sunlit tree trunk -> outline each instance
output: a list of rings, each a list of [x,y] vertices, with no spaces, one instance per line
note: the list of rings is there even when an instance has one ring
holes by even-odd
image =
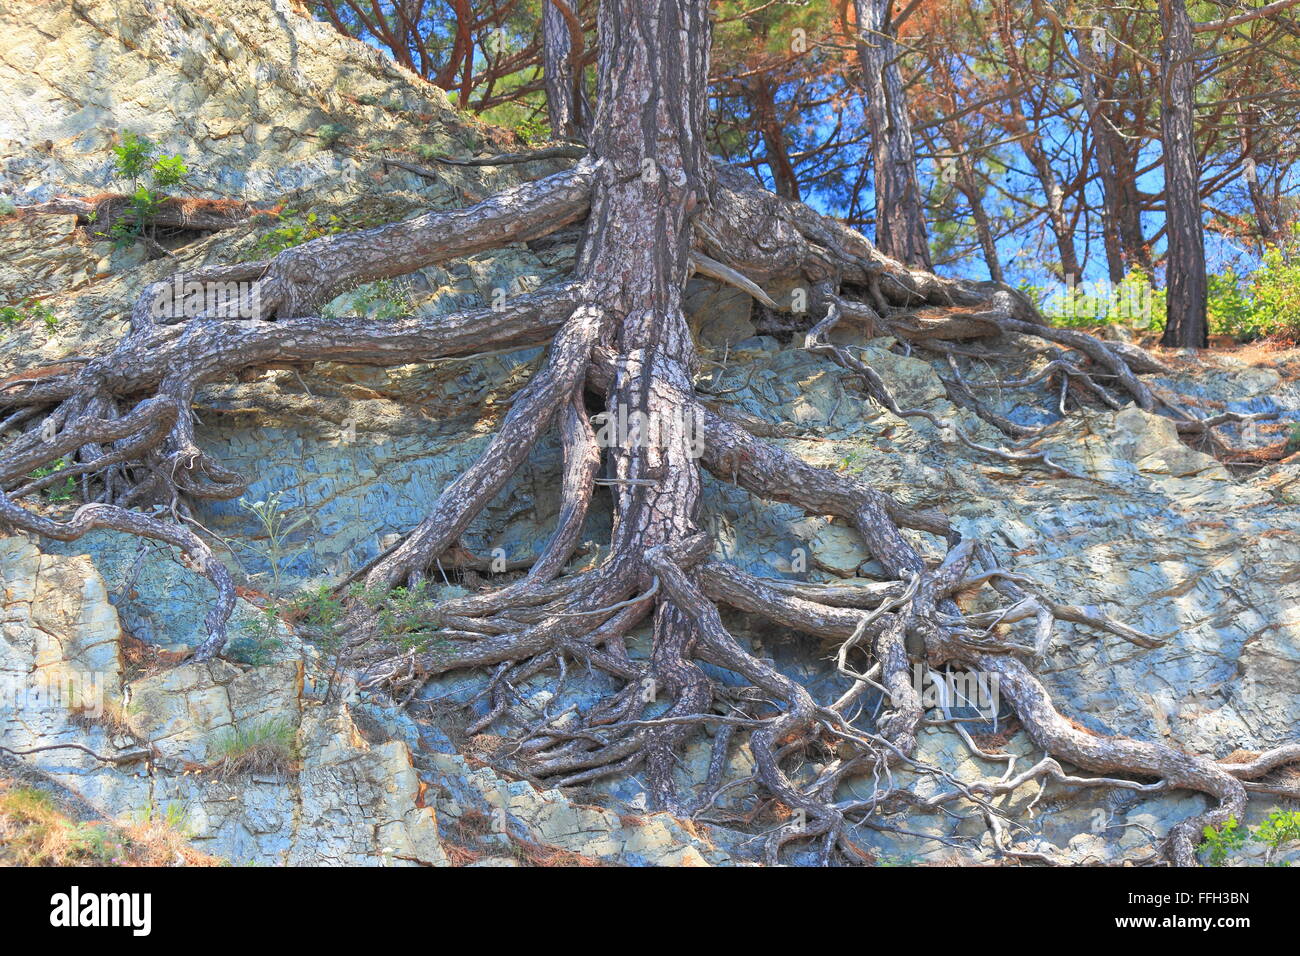
[[[1164,158],[1166,223],[1167,240],[1166,275],[1168,319],[1161,344],[1172,347],[1205,348],[1208,344],[1207,314],[1207,280],[1194,123],[1194,96],[1195,76],[1192,25],[1183,0],[1160,0],[1162,89],[1161,104],[1161,135]]]
[[[581,49],[575,45],[574,38],[581,39],[581,26],[574,9],[574,0],[544,0],[542,11],[543,71],[546,90],[548,117],[553,136],[558,139],[584,141],[589,120],[589,110],[583,94],[580,59]]]
[[[922,196],[917,176],[913,136],[897,59],[898,51],[890,24],[890,0],[854,0],[857,23],[857,49],[861,66],[872,145],[876,217],[876,244],[885,253],[909,265],[928,269],[932,266],[925,222]]]

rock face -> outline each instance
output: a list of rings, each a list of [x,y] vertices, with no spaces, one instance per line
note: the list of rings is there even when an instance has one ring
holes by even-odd
[[[0,586],[5,604],[0,643],[0,684],[7,705],[0,719],[0,738],[11,751],[75,744],[30,755],[30,763],[61,785],[118,819],[166,812],[199,849],[238,863],[304,865],[449,865],[444,838],[460,864],[498,860],[708,866],[730,862],[700,831],[665,814],[633,817],[605,808],[576,804],[560,793],[508,780],[458,754],[443,733],[349,696],[340,704],[323,705],[315,661],[305,648],[301,659],[245,668],[226,661],[172,666],[133,678],[123,663],[123,633],[100,576],[88,559],[47,555],[23,537],[0,539]],[[242,746],[283,746],[281,765],[244,772],[229,767]]]
[[[23,759],[112,817],[175,811],[199,848],[235,862],[466,865],[595,863],[713,865],[748,862],[764,820],[727,829],[646,813],[639,781],[616,778],[568,795],[506,777],[478,758],[494,741],[608,692],[599,675],[540,676],[518,690],[518,704],[470,740],[458,732],[486,712],[482,674],[433,680],[408,713],[340,684],[325,705],[331,662],[282,621],[269,644],[259,607],[241,600],[232,631],[268,646],[255,662],[178,663],[200,636],[212,588],[165,549],[103,531],[71,543],[0,538],[0,746],[27,753]],[[1170,421],[1135,409],[1072,411],[1040,445],[1080,478],[1060,478],[968,452],[923,422],[901,420],[863,399],[858,382],[790,340],[761,334],[747,298],[694,279],[687,299],[718,400],[786,428],[785,445],[812,463],[858,471],[911,506],[943,508],[963,534],[990,541],[1005,566],[1034,576],[1064,601],[1095,606],[1164,640],[1149,651],[1077,625],[1061,625],[1039,668],[1062,709],[1086,726],[1221,756],[1300,738],[1300,480],[1293,465],[1270,466],[1244,478],[1180,441]],[[203,4],[80,0],[0,9],[0,188],[18,205],[112,189],[111,138],[122,129],[146,135],[187,161],[200,194],[337,214],[347,228],[465,203],[549,167],[441,169],[435,181],[384,168],[382,158],[420,144],[444,154],[484,151],[495,134],[455,113],[440,92],[280,0],[209,0]],[[254,513],[234,502],[204,505],[197,518],[231,543],[230,566],[250,598],[335,582],[422,518],[439,492],[479,453],[541,354],[536,350],[385,370],[329,365],[209,386],[198,396],[199,441],[253,480],[247,501],[272,501],[296,530],[271,549]],[[249,258],[275,222],[252,223],[178,247],[174,263],[90,240],[69,216],[0,217],[0,305],[38,296],[56,313],[56,328],[17,327],[0,340],[0,374],[112,347],[140,287],[183,268]],[[822,581],[869,578],[876,566],[852,530],[706,479],[705,505],[719,554],[755,573]],[[1203,805],[1199,796],[1078,793],[1054,787],[1020,790],[1001,802],[1020,826],[1018,846],[1090,863],[1142,856],[1168,827]],[[436,314],[534,287],[568,268],[573,243],[562,238],[475,257],[408,277],[400,304]],[[475,552],[524,559],[546,538],[558,508],[559,449],[546,442],[464,537]],[[1279,411],[1287,424],[1300,419],[1295,375],[1214,355],[1170,359],[1174,372],[1152,381],[1214,410]],[[904,831],[861,830],[862,850],[883,862],[998,859],[981,816],[909,814]],[[950,417],[989,445],[1004,440],[947,399],[940,367],[846,326],[834,333],[875,367],[901,402]],[[780,628],[731,614],[732,630],[785,671],[829,694],[838,685],[825,647]],[[919,755],[965,781],[1001,777],[1007,765],[973,756],[954,735],[933,727],[921,734]],[[994,389],[982,394],[997,411],[1026,423],[1055,421],[1054,396]],[[736,785],[718,803],[735,816],[754,813],[748,752],[739,734],[726,767]],[[708,739],[685,752],[680,783],[699,786],[709,773]],[[331,303],[340,314],[384,307],[370,287]],[[1003,749],[1024,769],[1040,756],[1012,726]],[[273,753],[268,769],[238,770],[232,756],[260,745]],[[610,515],[594,507],[586,534],[601,541]],[[999,371],[1004,381],[1033,375],[1032,359]],[[988,381],[988,368],[961,366],[968,381]],[[1248,824],[1275,803],[1253,799]],[[329,146],[326,125],[346,131]]]

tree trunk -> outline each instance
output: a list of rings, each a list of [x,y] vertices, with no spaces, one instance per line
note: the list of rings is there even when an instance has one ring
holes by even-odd
[[[1097,169],[1102,191],[1101,229],[1110,282],[1115,283],[1122,281],[1127,271],[1120,236],[1120,188],[1116,176],[1114,132],[1111,128],[1097,96],[1095,75],[1099,72],[1090,31],[1080,27],[1075,33],[1081,66],[1080,73],[1080,86],[1084,107],[1093,139]]]
[[[581,25],[571,4],[566,0],[544,0],[542,8],[542,54],[548,116],[553,138],[584,142],[589,117],[582,86],[582,72],[580,62],[581,48],[574,43],[575,36],[581,40]]]
[[[1046,215],[1057,244],[1062,279],[1073,288],[1082,282],[1082,274],[1074,239],[1073,225],[1064,207],[1064,191],[1051,159],[1042,147],[1036,116],[1032,124],[1025,112],[1025,92],[1030,73],[1018,51],[1018,41],[1011,28],[1011,7],[1004,1],[998,8],[998,28],[1008,66],[1008,110],[1006,122],[1009,130],[1017,139],[1024,154],[1034,168],[1044,194]]]
[[[756,124],[764,143],[767,164],[772,174],[777,195],[796,200],[801,199],[798,179],[789,157],[788,147],[782,126],[776,114],[775,93],[768,78],[760,73],[746,86],[753,104]]]
[[[701,480],[689,399],[692,395],[696,352],[681,303],[689,273],[692,213],[707,190],[707,158],[704,151],[708,69],[711,35],[707,0],[607,0],[601,5],[597,111],[592,151],[606,166],[596,187],[579,272],[598,290],[592,301],[608,312],[602,336],[618,355],[606,402],[608,419],[621,434],[607,452],[614,504],[612,551],[644,590],[653,578],[643,562],[648,549],[675,544],[696,533]],[[685,659],[694,634],[684,614],[670,602],[661,601],[655,610],[652,692],[673,695],[671,714],[694,714],[707,705],[712,692],[702,673]],[[655,734],[647,750],[651,797],[656,806],[673,806],[674,747],[685,729],[680,727]],[[640,436],[620,427],[639,418],[646,428]]]
[[[1194,52],[1191,22],[1183,0],[1160,0],[1162,93],[1161,134],[1164,157],[1167,243],[1166,276],[1168,318],[1161,344],[1169,347],[1204,348],[1208,346],[1207,307],[1207,281],[1194,124]]]
[[[876,215],[876,245],[885,253],[911,266],[932,269],[921,191],[917,176],[912,129],[896,59],[898,54],[890,23],[891,0],[854,0],[858,34],[857,49],[862,69],[872,146]]]
[[[999,283],[1005,280],[992,226],[984,204],[984,188],[977,175],[976,160],[973,149],[969,148],[960,119],[943,122],[943,132],[956,154],[956,184],[969,203],[978,239],[991,279]],[[958,111],[957,87],[946,59],[941,58],[936,68],[935,84],[946,97],[948,114],[955,115]],[[934,144],[927,138],[927,143],[935,153]]]
[[[1260,172],[1254,154],[1254,146],[1259,134],[1259,118],[1256,110],[1244,111],[1239,104],[1235,110],[1248,190],[1255,213],[1259,250],[1261,254],[1269,245],[1279,242],[1281,230],[1279,224],[1281,218],[1275,205],[1269,201],[1260,179]]]
[[[958,161],[958,183],[969,204],[985,262],[992,280],[1001,283],[1005,281],[1005,277],[997,248],[995,235],[983,201],[983,184],[978,180],[970,156],[963,155]]]

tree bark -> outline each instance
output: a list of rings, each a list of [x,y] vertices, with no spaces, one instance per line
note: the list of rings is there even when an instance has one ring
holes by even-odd
[[[1098,71],[1097,57],[1092,48],[1090,31],[1080,28],[1075,33],[1080,63],[1080,87],[1084,106],[1093,140],[1096,164],[1102,192],[1101,229],[1110,282],[1115,283],[1122,281],[1127,271],[1120,236],[1120,189],[1116,174],[1114,133],[1098,99],[1095,77]]]
[[[1160,0],[1162,93],[1161,100],[1161,135],[1164,157],[1166,222],[1168,253],[1166,258],[1167,322],[1161,343],[1167,347],[1204,348],[1208,346],[1207,305],[1207,280],[1194,123],[1194,90],[1195,80],[1192,24],[1183,0]]]
[[[582,88],[581,49],[580,43],[582,36],[581,25],[571,4],[566,0],[544,0],[542,7],[542,54],[548,116],[553,138],[581,142],[585,141],[589,115]]]
[[[775,93],[768,77],[760,72],[746,86],[753,104],[756,123],[764,144],[767,164],[772,174],[775,190],[778,195],[798,201],[801,197],[798,179],[790,159],[788,147],[782,126],[776,114]]]
[[[628,564],[643,588],[652,582],[644,562],[647,549],[675,544],[696,533],[701,479],[693,443],[691,412],[696,353],[681,302],[688,277],[692,214],[707,191],[708,164],[704,144],[711,29],[707,0],[662,0],[654,5],[635,0],[605,0],[599,19],[601,50],[593,153],[606,162],[606,176],[598,183],[579,269],[604,287],[599,299],[610,314],[609,336],[617,355],[614,378],[607,392],[606,410],[614,424],[639,414],[650,427],[646,436],[625,435],[608,452],[614,502],[613,553]],[[653,691],[674,696],[669,715],[698,713],[711,697],[701,672],[685,658],[695,635],[687,617],[669,601],[661,601],[654,613]],[[654,733],[647,750],[651,797],[657,806],[675,805],[672,775],[675,748],[687,728],[677,726]]]
[[[857,22],[857,49],[862,69],[872,147],[876,214],[876,244],[881,251],[908,265],[928,270],[932,268],[921,192],[917,176],[912,128],[897,62],[898,53],[890,22],[891,0],[853,0]]]
[[[984,204],[984,188],[976,173],[976,160],[973,147],[969,147],[960,119],[947,121],[942,124],[943,132],[956,154],[952,161],[956,164],[956,185],[968,201],[981,249],[992,281],[1003,282],[1005,278],[992,226]],[[940,57],[936,67],[935,84],[946,98],[948,112],[955,115],[958,110],[957,88],[946,58]]]

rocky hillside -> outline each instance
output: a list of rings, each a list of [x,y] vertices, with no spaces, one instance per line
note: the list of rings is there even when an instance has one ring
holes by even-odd
[[[324,604],[300,597],[341,581],[420,520],[443,487],[477,456],[541,354],[532,349],[388,369],[332,364],[268,369],[203,390],[196,403],[199,442],[253,481],[244,500],[204,504],[198,519],[224,541],[241,596],[227,659],[195,665],[184,654],[201,640],[213,588],[166,547],[104,530],[67,544],[15,534],[0,541],[0,754],[112,820],[171,818],[201,852],[241,864],[716,865],[751,863],[783,809],[755,799],[743,743],[718,770],[735,785],[689,820],[646,811],[641,780],[618,777],[561,794],[515,776],[505,739],[591,704],[608,688],[575,664],[562,682],[547,674],[515,688],[512,705],[489,721],[488,673],[437,678],[404,703],[362,693],[333,668]],[[261,214],[215,233],[177,231],[165,255],[100,239],[71,213],[12,213],[0,219],[0,305],[15,309],[0,342],[0,374],[7,382],[27,370],[108,351],[125,330],[137,291],[187,266],[244,261],[316,232],[359,228],[467,203],[556,166],[440,167],[429,177],[390,164],[494,152],[510,139],[453,111],[442,94],[363,45],[299,15],[286,0],[208,0],[198,8],[173,0],[79,0],[66,4],[10,4],[0,11],[0,189],[15,208],[120,190],[111,150],[130,131],[185,159],[194,198],[246,202]],[[1036,576],[1063,602],[1090,605],[1159,638],[1152,648],[1065,624],[1039,667],[1059,705],[1090,730],[1165,742],[1205,754],[1261,750],[1300,736],[1300,475],[1287,461],[1234,469],[1180,440],[1172,421],[1140,410],[1072,410],[1040,446],[1074,478],[985,457],[869,402],[850,375],[800,347],[804,339],[740,293],[697,278],[689,302],[714,396],[741,411],[783,426],[783,444],[810,462],[863,472],[911,506],[943,508],[963,534],[990,541],[1008,568]],[[1167,828],[1203,807],[1205,798],[1180,792],[1092,791],[1050,783],[999,797],[1018,851],[1070,862],[1115,862],[1148,857]],[[805,558],[813,581],[861,581],[874,567],[853,530],[706,479],[718,549],[754,574],[784,575]],[[575,235],[567,233],[346,292],[328,306],[337,314],[442,314],[562,275],[573,260]],[[1280,421],[1232,438],[1244,445],[1275,445],[1300,418],[1299,355],[1164,355],[1172,371],[1149,380],[1206,411],[1278,411]],[[546,443],[463,539],[470,552],[514,560],[530,556],[557,516],[560,454]],[[983,814],[958,812],[911,812],[854,836],[867,862],[1004,862]],[[931,409],[994,446],[1005,439],[946,397],[947,367],[847,327],[838,340],[859,348],[904,406]],[[938,725],[922,731],[918,756],[967,783],[1013,775],[1041,757],[1014,722],[991,720],[973,748]],[[727,624],[762,655],[807,685],[837,686],[831,647],[737,614]],[[989,405],[1022,424],[1059,420],[1055,397],[1030,388],[989,393]],[[679,769],[684,790],[709,779],[711,750],[696,744]],[[1032,377],[1047,359],[1030,354],[999,370],[1005,381]],[[41,507],[65,517],[78,503],[55,486]],[[592,508],[587,536],[607,540],[608,506]],[[444,595],[476,586],[472,569],[444,578]],[[1255,823],[1280,801],[1256,794],[1247,823]],[[918,797],[936,793],[935,777],[915,774]],[[48,692],[69,686],[91,691],[71,703]],[[971,362],[968,381],[991,377]]]

